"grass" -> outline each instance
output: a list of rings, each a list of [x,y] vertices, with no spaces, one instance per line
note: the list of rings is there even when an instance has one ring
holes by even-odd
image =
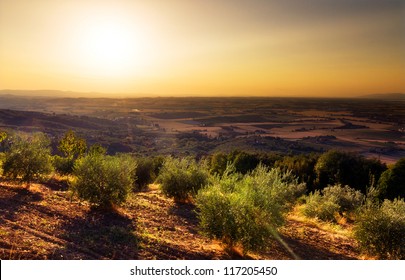
[[[347,219],[342,217],[337,219],[337,223],[327,222],[328,221],[323,221],[317,218],[311,218],[304,215],[303,212],[304,205],[298,205],[288,214],[288,219],[300,222],[319,229],[328,233],[333,234],[338,234],[350,238],[354,237],[352,233],[353,224],[348,223]]]

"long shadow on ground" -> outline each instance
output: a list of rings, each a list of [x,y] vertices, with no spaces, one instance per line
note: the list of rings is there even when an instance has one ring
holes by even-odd
[[[171,207],[170,206],[168,213],[171,214],[175,215],[186,225],[189,232],[193,234],[197,234],[198,232],[198,223],[199,223],[196,212],[196,208],[195,205],[188,203],[178,203]]]
[[[344,254],[338,253],[333,252],[324,248],[321,248],[314,245],[306,243],[301,240],[299,240],[286,236],[282,236],[282,238],[288,245],[293,252],[297,255],[299,259],[308,260],[354,260],[355,258],[349,256]],[[288,254],[287,250],[284,248],[280,249],[284,251]],[[290,253],[291,258],[292,257]]]
[[[13,220],[24,207],[35,202],[42,200],[43,196],[39,193],[33,192],[26,188],[16,187],[11,188],[7,186],[0,184],[0,188],[4,189],[0,198],[0,211],[1,217],[11,220]]]
[[[62,237],[70,243],[64,248],[55,252],[49,257],[53,259],[63,258],[68,259],[138,259],[138,241],[136,235],[136,221],[130,218],[115,212],[109,212],[98,210],[91,210],[83,216],[68,220],[61,228],[63,232]]]

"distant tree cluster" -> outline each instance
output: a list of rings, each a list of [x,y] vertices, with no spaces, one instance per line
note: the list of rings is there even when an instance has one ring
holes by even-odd
[[[369,159],[357,154],[340,151],[332,150],[322,154],[281,155],[273,153],[254,154],[241,151],[234,151],[228,154],[222,153],[215,153],[209,157],[209,169],[212,174],[222,174],[226,169],[227,165],[232,164],[238,173],[246,174],[255,169],[261,163],[270,168],[277,167],[284,171],[290,170],[300,181],[306,183],[308,192],[316,190],[321,190],[329,186],[338,184],[344,186],[349,186],[365,194],[370,187],[378,187],[382,182],[380,179],[382,173],[387,169],[386,165],[375,159]],[[386,189],[392,189],[392,186]],[[384,178],[389,175],[387,173]],[[397,191],[394,195],[398,195]]]

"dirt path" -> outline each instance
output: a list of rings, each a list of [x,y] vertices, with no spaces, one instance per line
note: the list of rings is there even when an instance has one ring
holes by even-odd
[[[56,180],[47,185],[35,184],[28,189],[5,182],[0,182],[0,259],[229,259],[242,258],[236,251],[229,252],[223,249],[220,243],[204,237],[198,230],[198,222],[193,204],[177,204],[161,195],[159,189],[153,188],[149,191],[132,194],[127,203],[113,214],[92,210],[87,203],[75,200],[71,201],[70,195],[66,190],[66,185]],[[250,255],[246,258],[265,259],[355,259],[359,257],[354,240],[341,234],[327,231],[313,224],[304,222],[290,217],[280,233],[281,242],[274,242],[269,251]]]

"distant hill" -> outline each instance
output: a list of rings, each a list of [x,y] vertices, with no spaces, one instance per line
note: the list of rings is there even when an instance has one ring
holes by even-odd
[[[5,90],[0,90],[0,95],[12,97],[12,96],[31,97],[91,97],[89,98],[100,97],[108,96],[110,95],[104,93],[88,92],[75,92],[71,91],[51,90],[15,90],[3,89]]]
[[[154,95],[147,93],[121,93],[109,92],[111,93],[103,92],[77,92],[73,91],[53,90],[18,90],[4,89],[0,89],[0,96],[17,97],[50,97],[54,98],[58,97],[65,98],[126,98],[149,97],[158,97]]]
[[[375,99],[392,100],[398,100],[405,101],[405,93],[384,93],[380,94],[371,94],[359,96],[359,98],[371,99]]]

